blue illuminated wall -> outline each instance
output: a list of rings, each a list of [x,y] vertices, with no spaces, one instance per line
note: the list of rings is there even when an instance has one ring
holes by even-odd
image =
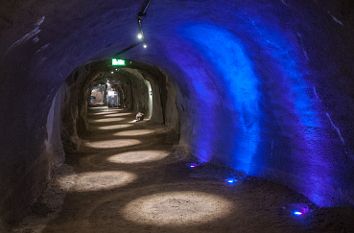
[[[203,72],[201,67],[194,67],[185,74],[189,76],[196,93],[204,104],[199,105],[197,109],[202,109],[206,112],[202,114],[210,118],[199,121],[202,123],[198,128],[208,130],[203,137],[196,137],[194,142],[197,148],[202,148],[196,152],[199,156],[204,154],[203,148],[209,148],[211,144],[213,147],[222,148],[233,152],[230,162],[234,167],[248,173],[259,142],[259,127],[260,121],[258,81],[256,75],[253,70],[252,63],[246,54],[241,42],[226,30],[210,24],[202,24],[186,25],[181,31],[183,38],[194,44],[194,49],[204,55],[200,62],[204,62],[206,66],[211,66],[210,74]],[[204,137],[221,138],[224,142],[213,143]],[[174,57],[187,62],[190,57],[185,53],[182,57]],[[209,156],[201,156],[201,161],[211,160],[210,149],[209,150]],[[205,86],[201,80],[211,80],[209,86]],[[228,126],[228,131],[224,133],[221,129],[226,125]],[[206,111],[209,106],[212,111]],[[229,114],[229,118],[224,117]],[[213,154],[217,153],[214,149]]]
[[[220,23],[209,19],[200,19],[189,22],[181,22],[173,27],[173,32],[165,49],[170,61],[180,70],[184,86],[190,93],[189,119],[192,123],[191,151],[202,162],[221,162],[247,174],[266,177],[282,183],[304,194],[319,206],[330,206],[338,204],[336,191],[340,186],[340,175],[350,179],[351,174],[340,174],[333,168],[337,165],[332,153],[342,153],[343,149],[337,137],[333,136],[333,128],[326,116],[326,110],[317,92],[314,73],[309,63],[309,56],[303,45],[303,39],[301,33],[287,27],[282,14],[275,14],[263,16],[249,4],[243,3],[235,9],[227,22]]]

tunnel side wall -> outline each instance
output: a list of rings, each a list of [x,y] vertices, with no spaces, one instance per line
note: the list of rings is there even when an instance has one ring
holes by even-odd
[[[239,2],[228,5],[234,11],[226,10],[223,6],[211,3],[213,7],[205,8],[202,15],[194,14],[190,23],[178,19],[159,37],[155,35],[153,44],[169,59],[164,60],[151,56],[156,60],[156,64],[168,71],[181,89],[178,95],[178,104],[181,115],[181,141],[200,162],[212,162],[224,164],[247,174],[266,178],[283,184],[303,194],[319,206],[354,205],[353,193],[354,161],[352,138],[353,106],[353,68],[350,64],[354,61],[353,52],[353,12],[346,10],[350,3],[344,0],[336,6],[343,11],[328,10],[321,3],[301,2],[269,2],[261,1]],[[168,14],[159,13],[154,19],[156,23],[162,21]],[[200,9],[198,3],[191,3],[189,7]],[[149,29],[158,28],[160,23],[149,25]],[[161,12],[163,6],[156,7],[154,12]]]
[[[267,178],[290,187],[321,206],[354,205],[353,167],[354,133],[353,59],[354,49],[353,2],[348,0],[304,1],[208,1],[171,1],[154,3],[149,10],[149,19],[143,27],[149,33],[149,50],[136,49],[126,53],[126,57],[155,65],[166,71],[180,89],[177,94],[179,110],[181,114],[181,140],[201,162],[216,161],[249,174]],[[4,112],[0,118],[2,150],[0,156],[0,215],[7,219],[15,219],[22,215],[45,187],[50,169],[50,157],[44,152],[48,138],[47,121],[54,97],[58,89],[73,70],[91,59],[110,56],[131,42],[136,30],[135,16],[140,3],[133,1],[121,1],[118,6],[115,1],[84,1],[76,0],[69,3],[33,1],[27,3],[2,1],[1,6],[0,34],[1,106]],[[68,115],[68,122],[74,118]]]

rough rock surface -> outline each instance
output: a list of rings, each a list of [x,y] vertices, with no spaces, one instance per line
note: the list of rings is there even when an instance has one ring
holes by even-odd
[[[175,93],[180,116],[181,144],[202,161],[218,162],[239,170],[284,184],[304,195],[320,206],[353,205],[354,135],[354,91],[353,71],[354,51],[354,26],[353,0],[297,1],[285,0],[215,1],[209,0],[199,1],[162,0],[153,1],[143,27],[149,47],[145,50],[139,47],[123,55],[127,58],[158,66],[180,90]],[[0,105],[3,111],[0,117],[1,140],[0,167],[0,215],[7,220],[17,220],[40,195],[48,182],[56,156],[48,155],[48,114],[58,90],[78,67],[97,60],[108,58],[120,50],[136,42],[137,25],[136,16],[143,1],[117,0],[93,1],[76,0],[68,1],[14,1],[0,0],[0,17]],[[171,102],[165,109],[171,108]]]

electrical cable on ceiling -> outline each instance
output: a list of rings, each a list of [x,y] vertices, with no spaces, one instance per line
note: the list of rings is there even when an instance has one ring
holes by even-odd
[[[143,5],[137,16],[138,26],[139,30],[139,34],[140,32],[142,36],[143,34],[142,26],[142,22],[144,18],[145,16],[146,18],[147,12],[147,11],[151,3],[151,0],[146,0]]]
[[[145,0],[144,3],[141,8],[137,15],[138,31],[137,37],[139,41],[139,42],[133,44],[123,49],[115,54],[115,56],[118,56],[140,45],[141,44],[143,44],[143,48],[147,49],[147,43],[146,43],[143,31],[143,25],[142,27],[143,19],[146,17],[148,9],[151,3],[151,0]]]

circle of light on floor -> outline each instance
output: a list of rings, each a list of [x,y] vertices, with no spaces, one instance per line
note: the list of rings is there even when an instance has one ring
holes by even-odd
[[[110,157],[106,160],[112,163],[123,163],[127,164],[138,163],[150,162],[164,159],[165,158],[169,155],[169,151],[159,150],[141,150],[137,151],[131,151],[117,154]]]
[[[128,128],[134,126],[131,124],[115,124],[117,125],[113,125],[103,126],[97,127],[97,129],[102,130],[110,130],[123,129]]]
[[[113,140],[104,140],[100,141],[88,142],[85,144],[87,147],[99,149],[108,149],[124,147],[128,146],[132,146],[140,144],[141,142],[140,140],[132,139],[115,139]]]
[[[87,109],[95,111],[100,110],[107,110],[109,109],[105,106],[93,106],[95,107],[90,107]]]
[[[136,130],[128,130],[119,132],[114,134],[116,136],[139,136],[148,135],[153,133],[157,131],[150,129],[138,129]]]
[[[122,113],[117,112],[110,114],[105,117],[123,117],[133,115],[132,113]]]
[[[83,192],[90,191],[94,191],[107,190],[116,188],[124,186],[136,180],[137,176],[133,173],[122,171],[107,171],[105,172],[90,172],[82,173],[74,175],[76,179],[74,184],[70,191]],[[62,181],[70,180],[68,176]],[[59,182],[60,186],[61,184],[60,180]],[[65,183],[62,184],[67,186]]]
[[[116,118],[105,118],[93,120],[88,121],[91,123],[111,122],[116,122],[125,120],[125,118],[120,118],[114,117]]]
[[[92,116],[95,115],[95,116],[98,115],[106,115],[115,114],[118,112],[116,111],[101,111],[97,112],[93,112],[88,114]]]
[[[233,206],[231,202],[221,197],[203,192],[183,191],[179,192],[172,192],[160,193],[148,196],[142,197],[127,204],[122,211],[122,215],[128,220],[142,224],[157,225],[169,225],[167,226],[176,225],[174,226],[183,225],[192,225],[201,224],[222,218],[231,213]]]

